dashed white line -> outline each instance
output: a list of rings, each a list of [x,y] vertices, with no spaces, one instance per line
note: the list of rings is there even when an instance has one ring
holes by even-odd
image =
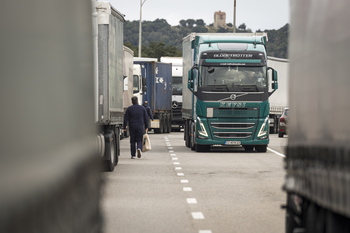
[[[173,150],[169,150],[169,153],[173,153],[174,151]]]
[[[171,154],[171,156],[176,156],[176,154]]]
[[[180,165],[180,162],[173,162],[174,165]]]
[[[196,198],[187,198],[186,200],[188,204],[197,204],[197,202]]]
[[[184,176],[184,173],[177,173],[178,176]]]
[[[182,170],[182,168],[180,167],[175,167],[175,170]]]
[[[183,191],[188,192],[192,191],[192,188],[190,187],[183,187]]]
[[[274,150],[269,148],[266,149],[282,157],[287,157],[285,155]]]
[[[172,158],[172,160],[178,160],[178,158]]]
[[[191,214],[194,220],[195,219],[204,219],[205,218],[202,212],[192,212]]]
[[[189,181],[187,180],[182,180],[179,182],[184,183],[189,183]]]

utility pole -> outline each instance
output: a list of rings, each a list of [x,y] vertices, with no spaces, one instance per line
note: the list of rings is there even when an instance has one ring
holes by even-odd
[[[236,33],[236,0],[234,0],[234,4],[233,17],[233,33]]]
[[[146,0],[140,0],[140,15],[139,30],[139,44],[138,53],[138,57],[141,57],[141,53],[142,39],[142,7]]]

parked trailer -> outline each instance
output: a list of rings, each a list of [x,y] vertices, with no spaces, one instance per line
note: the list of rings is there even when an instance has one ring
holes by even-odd
[[[123,45],[123,30],[124,16],[119,12],[108,2],[96,2],[96,8],[98,15],[98,75],[96,83],[98,84],[97,91],[97,117],[96,121],[99,128],[99,134],[98,138],[101,145],[99,153],[103,159],[107,171],[113,171],[118,162],[118,157],[120,153],[120,138],[124,112],[123,101],[123,62],[124,58]]]
[[[171,118],[172,84],[172,73],[171,64],[158,62],[152,58],[134,58],[134,64],[139,64],[141,67],[141,74],[146,83],[142,97],[142,102],[147,101],[149,106],[151,107],[154,118],[149,128],[154,130],[155,133],[169,133],[171,129]]]
[[[350,117],[350,102],[348,96],[350,84],[349,73],[350,33],[348,29],[350,2],[346,0],[333,1],[325,0],[320,3],[309,0],[304,1],[290,1],[291,7],[290,50],[289,111],[289,134],[285,165],[286,173],[284,188],[287,194],[286,219],[286,232],[327,233],[341,233],[350,232],[350,125],[347,121]]]
[[[15,1],[2,1],[0,11],[1,18],[0,25],[2,32],[0,37],[1,55],[0,68],[1,72],[0,99],[1,112],[0,133],[0,232],[7,233],[63,232],[68,233],[93,233],[102,231],[102,219],[100,207],[102,182],[100,173],[101,161],[97,154],[96,131],[94,120],[94,98],[92,20],[92,4],[96,1],[74,0],[49,1],[33,0],[19,0]]]
[[[172,108],[171,127],[172,131],[179,131],[184,128],[184,120],[182,117],[182,92],[183,84],[182,86],[183,76],[183,61],[182,57],[162,57],[161,56],[160,61],[166,63],[171,63],[172,65],[172,88],[173,86],[172,95]]]
[[[284,109],[288,107],[288,92],[289,94],[288,87],[289,75],[288,71],[289,67],[289,60],[285,59],[277,58],[268,56],[267,64],[275,69],[278,73],[279,80],[278,85],[278,91],[275,92],[274,95],[271,95],[269,100],[270,102],[270,113],[269,115],[270,133],[278,133],[278,123],[279,119],[282,114]]]
[[[124,64],[123,71],[124,84],[123,93],[123,100],[124,114],[128,107],[132,105],[131,99],[133,96],[133,78],[133,62],[134,52],[129,48],[125,46],[124,47],[124,61],[123,66]],[[128,130],[126,131],[122,131],[121,138],[122,139],[125,137],[129,137],[129,132]]]

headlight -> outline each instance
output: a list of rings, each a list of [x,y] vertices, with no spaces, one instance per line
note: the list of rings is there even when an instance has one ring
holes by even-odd
[[[197,118],[200,128],[200,130],[198,130],[198,134],[203,137],[208,137],[208,134],[203,123],[202,122],[198,116]]]
[[[267,116],[259,131],[258,136],[259,137],[267,136],[268,131],[269,127],[266,126],[268,126],[268,122],[269,118]]]

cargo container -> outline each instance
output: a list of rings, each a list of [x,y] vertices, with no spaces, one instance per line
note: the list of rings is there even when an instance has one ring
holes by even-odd
[[[123,42],[123,30],[124,16],[118,11],[108,2],[97,2],[96,7],[98,18],[98,46],[97,50],[98,60],[98,75],[95,82],[97,85],[96,89],[97,93],[96,98],[97,105],[96,112],[96,122],[99,127],[99,134],[98,139],[100,146],[100,155],[104,161],[106,170],[113,171],[118,162],[118,157],[120,153],[120,138],[124,112],[123,93],[123,63],[124,59]]]
[[[285,161],[286,175],[284,187],[287,194],[286,219],[286,232],[327,233],[341,233],[350,232],[350,126],[347,122],[350,117],[350,102],[348,96],[350,84],[349,72],[350,36],[350,31],[348,30],[350,2],[346,0],[333,1],[325,0],[321,4],[308,0],[306,1],[291,1],[291,10],[290,47],[289,114],[288,123],[289,135]]]
[[[151,107],[154,119],[151,123],[150,129],[153,129],[155,133],[169,133],[171,130],[171,113],[172,91],[172,68],[171,64],[158,62],[151,58],[134,58],[134,64],[139,64],[141,68],[141,75],[145,83],[144,87],[144,91],[142,95],[142,103],[140,99],[139,101],[141,105],[144,101],[148,101],[148,105]]]
[[[182,57],[162,57],[161,56],[160,61],[166,63],[171,63],[172,65],[172,88],[173,86],[172,95],[172,118],[171,122],[172,126],[171,127],[172,131],[179,131],[184,128],[184,120],[182,117],[182,92],[183,84],[182,86],[183,68],[183,61]]]

